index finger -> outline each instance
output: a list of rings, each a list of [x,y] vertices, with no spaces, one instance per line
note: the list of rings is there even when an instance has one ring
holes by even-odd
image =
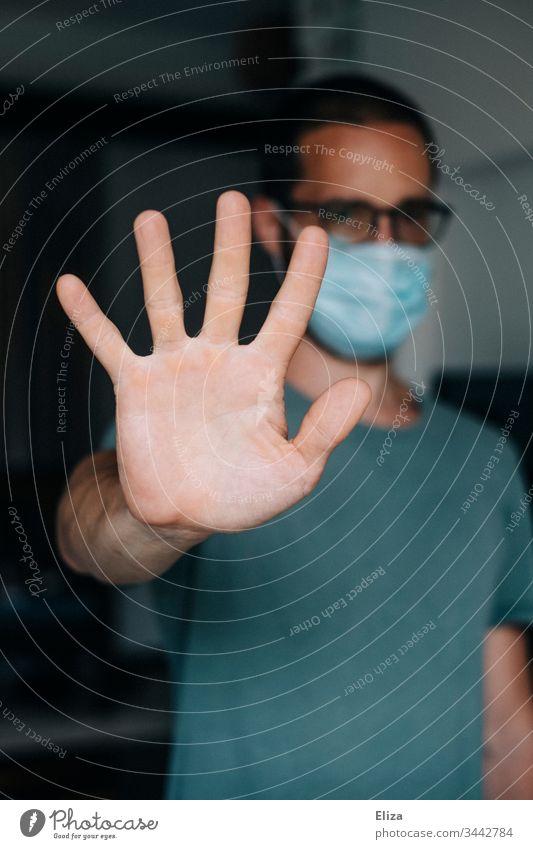
[[[93,353],[105,369],[115,384],[118,380],[120,372],[126,362],[130,362],[136,357],[124,340],[119,330],[104,314],[89,291],[80,279],[71,274],[61,275],[57,283],[56,290],[62,307]]]
[[[267,317],[260,332],[252,344],[263,347],[272,357],[288,364],[303,336],[316,301],[326,266],[328,254],[328,237],[324,230],[314,225],[303,229],[296,242],[285,279],[271,306]]]

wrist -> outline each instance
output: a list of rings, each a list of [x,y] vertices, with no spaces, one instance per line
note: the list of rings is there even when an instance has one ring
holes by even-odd
[[[148,525],[152,532],[158,536],[170,545],[177,546],[186,550],[194,546],[199,544],[209,537],[211,533],[208,529],[177,523],[176,525],[166,526]]]
[[[140,514],[131,510],[128,504],[124,502],[123,509],[127,512],[129,521],[133,522],[143,535],[148,539],[161,542],[178,551],[185,551],[204,541],[211,533],[209,529],[178,519],[174,522],[168,523],[164,522],[160,523],[155,522],[151,519],[146,519]]]

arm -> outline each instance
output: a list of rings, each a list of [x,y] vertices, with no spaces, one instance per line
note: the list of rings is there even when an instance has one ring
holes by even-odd
[[[485,785],[485,799],[533,799],[533,703],[531,691],[528,649],[522,630],[516,626],[504,626],[493,629],[487,636],[485,644],[485,757],[484,761]]]
[[[59,503],[57,518],[57,537],[60,554],[67,564],[76,571],[90,575],[102,581],[108,580],[114,583],[140,583],[150,580],[165,571],[188,549],[205,539],[207,534],[187,527],[161,528],[152,527],[134,518],[128,508],[119,478],[115,451],[107,451],[98,453],[81,461],[70,476],[67,487]]]
[[[153,346],[151,356],[137,357],[79,279],[68,274],[59,279],[57,293],[65,311],[113,381],[116,400],[117,451],[85,459],[75,471],[59,507],[58,534],[61,551],[72,568],[115,582],[143,581],[162,572],[187,549],[213,532],[233,533],[262,524],[293,505],[310,492],[320,478],[329,454],[355,426],[371,398],[367,383],[349,377],[332,385],[310,407],[295,438],[288,440],[284,404],[284,382],[289,363],[306,330],[327,262],[327,237],[319,227],[304,228],[296,243],[285,281],[278,292],[261,331],[249,345],[239,345],[239,331],[247,295],[251,235],[250,206],[244,195],[229,191],[219,198],[212,265],[208,283],[204,323],[201,333],[193,339],[186,334],[183,318],[184,307],[175,267],[168,224],[160,213],[144,212],[135,221],[135,234]]]

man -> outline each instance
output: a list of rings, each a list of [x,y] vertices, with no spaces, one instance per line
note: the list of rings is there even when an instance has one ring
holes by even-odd
[[[116,448],[89,457],[75,469],[59,508],[58,531],[61,552],[72,568],[115,583],[153,582],[175,688],[175,728],[167,794],[174,798],[531,798],[533,787],[533,722],[523,627],[533,621],[532,568],[527,517],[510,533],[505,527],[523,492],[512,451],[500,434],[440,403],[419,381],[406,385],[391,371],[390,356],[431,307],[431,248],[447,213],[435,194],[427,148],[433,139],[418,110],[393,90],[359,78],[334,78],[297,95],[264,148],[265,183],[252,205],[255,233],[278,271],[290,266],[259,335],[249,344],[237,344],[247,287],[250,234],[250,206],[243,195],[230,191],[219,198],[213,260],[202,333],[187,337],[167,225],[160,213],[144,212],[134,222],[154,351],[149,358],[136,357],[78,279],[67,275],[57,283],[60,302],[114,382],[117,401]],[[485,473],[482,497],[467,499]]]

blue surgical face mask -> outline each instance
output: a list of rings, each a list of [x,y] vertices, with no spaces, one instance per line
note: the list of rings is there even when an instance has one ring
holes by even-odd
[[[347,359],[370,359],[383,358],[403,342],[424,317],[428,308],[426,292],[429,285],[432,264],[428,248],[392,242],[370,242],[351,244],[330,235],[330,250],[323,282],[308,326],[311,336],[331,352]]]

